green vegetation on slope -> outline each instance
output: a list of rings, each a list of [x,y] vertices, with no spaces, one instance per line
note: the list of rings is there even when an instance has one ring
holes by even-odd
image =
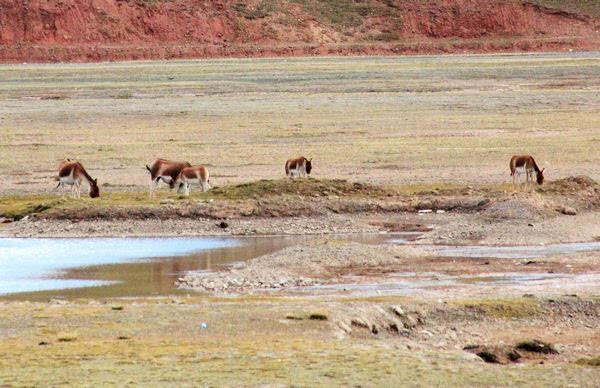
[[[600,17],[600,1],[596,0],[527,0],[526,2],[553,9],[584,16]]]

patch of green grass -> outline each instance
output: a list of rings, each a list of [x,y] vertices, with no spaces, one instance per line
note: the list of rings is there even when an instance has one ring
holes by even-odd
[[[61,198],[56,196],[44,195],[29,195],[25,196],[20,196],[0,197],[0,217],[10,218],[15,220],[19,220],[31,214],[40,213],[64,204],[66,202]]]
[[[361,25],[366,17],[391,16],[401,22],[401,15],[392,9],[393,2],[380,2],[347,0],[289,0],[293,3],[300,4],[309,15],[313,15],[322,22],[324,22],[335,28],[341,28],[356,27]]]
[[[596,0],[528,0],[527,2],[553,9],[584,16],[599,17],[600,15],[600,2]]]
[[[310,319],[308,320],[326,321],[328,320],[328,318],[327,314],[318,312],[320,313],[311,313],[308,318]]]
[[[328,317],[327,313],[321,312],[315,312],[311,313],[288,313],[285,317],[286,319],[291,320],[300,320],[298,321],[304,320],[327,321]]]
[[[339,179],[293,179],[281,178],[283,179],[269,180],[265,179],[241,184],[217,188],[206,193],[203,195],[217,198],[232,199],[247,199],[251,198],[258,199],[266,196],[287,195],[317,196],[338,195],[354,195],[358,196],[363,195],[371,196],[382,195],[387,191],[383,188],[359,183],[354,183]]]
[[[595,356],[597,357],[587,358],[581,358],[574,362],[577,363],[575,364],[586,366],[600,367],[600,356]]]
[[[133,95],[131,92],[127,91],[123,91],[114,96],[114,98],[119,99],[129,99],[133,97]]]
[[[233,4],[231,7],[238,15],[247,19],[252,20],[264,18],[276,11],[277,7],[276,8],[277,2],[274,0],[261,0],[254,8],[249,8],[247,4],[240,2]]]
[[[508,318],[524,318],[534,316],[542,312],[542,308],[537,300],[528,298],[522,298],[518,299],[489,299],[467,300],[457,300],[450,302],[452,305],[469,310],[474,310],[482,313],[490,317],[507,319]]]

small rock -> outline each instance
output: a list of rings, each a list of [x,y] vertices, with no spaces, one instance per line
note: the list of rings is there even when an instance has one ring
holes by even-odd
[[[403,309],[399,306],[393,306],[390,308],[392,312],[393,312],[399,317],[405,317],[406,314],[405,313]]]
[[[223,229],[225,229],[229,227],[228,223],[224,221],[221,221],[217,226]]]
[[[574,216],[577,215],[577,211],[575,208],[567,206],[563,206],[561,209],[561,213],[565,215],[570,215]]]
[[[432,213],[434,211],[431,209],[424,209],[417,211],[422,214],[428,213]]]

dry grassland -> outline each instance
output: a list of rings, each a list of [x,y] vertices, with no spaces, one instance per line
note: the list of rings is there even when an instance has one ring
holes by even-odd
[[[149,179],[143,165],[158,156],[206,164],[211,169],[213,186],[282,177],[284,160],[293,155],[304,155],[315,158],[314,176],[394,185],[436,182],[504,182],[508,180],[508,159],[512,153],[531,152],[546,169],[548,178],[584,174],[600,180],[600,113],[600,56],[595,53],[524,55],[471,55],[467,56],[253,59],[85,64],[0,65],[0,173],[3,177],[0,194],[43,193],[53,188],[58,160],[65,157],[78,158],[101,183],[103,191],[144,190]]]

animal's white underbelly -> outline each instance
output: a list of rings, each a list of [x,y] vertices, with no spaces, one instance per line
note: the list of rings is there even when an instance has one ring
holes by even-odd
[[[75,182],[74,178],[70,175],[71,176],[61,177],[59,178],[61,183],[67,185],[73,185]]]
[[[525,173],[525,169],[526,171],[525,167],[517,167],[516,169],[516,173],[520,175],[521,174]]]

